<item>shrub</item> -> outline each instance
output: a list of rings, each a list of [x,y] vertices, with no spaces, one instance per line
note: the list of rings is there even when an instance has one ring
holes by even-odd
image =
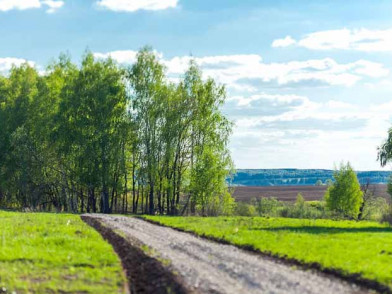
[[[342,164],[339,170],[334,172],[334,176],[335,182],[328,189],[325,196],[327,207],[331,210],[343,216],[351,218],[357,219],[359,214],[361,205],[363,201],[363,193],[360,186],[357,176],[350,164],[351,163]]]
[[[391,198],[392,198],[392,175],[390,175],[388,180],[387,187],[387,191]]]
[[[327,218],[329,215],[325,210],[324,206],[319,204],[320,205],[315,206],[307,203],[307,202],[296,201],[296,203],[295,204],[289,203],[285,204],[283,209],[279,212],[282,217],[293,218],[314,219]]]
[[[236,205],[235,211],[235,215],[242,216],[255,216],[256,214],[256,209],[253,205],[242,202],[237,202]]]
[[[382,217],[380,221],[382,223],[387,223],[391,225],[392,225],[392,207],[388,207],[387,211],[382,215]]]
[[[223,215],[227,216],[232,215],[235,209],[236,204],[234,199],[229,192],[224,192],[219,195],[211,198],[211,200],[206,206],[205,210],[205,214],[209,216],[216,216]]]
[[[322,186],[323,184],[324,183],[320,180],[317,180],[315,184],[315,186]]]
[[[324,211],[325,209],[325,202],[323,201],[307,201],[306,204],[307,204],[311,207],[317,209],[321,211]]]
[[[298,193],[295,204],[295,206],[301,209],[303,209],[305,205],[305,200],[301,193]]]
[[[257,206],[257,213],[261,216],[277,216],[278,207],[281,206],[281,202],[277,200],[278,199],[271,197],[273,198],[262,198],[258,201]]]
[[[366,220],[371,220],[378,221],[383,218],[383,216],[389,212],[389,207],[388,203],[386,199],[381,197],[372,197],[366,201],[363,208],[362,217],[361,219]]]

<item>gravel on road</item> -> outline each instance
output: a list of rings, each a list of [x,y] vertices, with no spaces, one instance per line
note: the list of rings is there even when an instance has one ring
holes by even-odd
[[[356,285],[325,274],[310,270],[303,270],[254,253],[245,251],[234,246],[221,244],[169,228],[156,225],[137,218],[130,217],[90,214],[82,217],[97,220],[105,226],[118,233],[123,237],[132,240],[131,244],[139,244],[145,253],[159,261],[170,271],[179,277],[189,292],[204,293],[294,293],[300,294],[311,293],[364,293],[368,291]],[[153,268],[148,271],[154,272]]]

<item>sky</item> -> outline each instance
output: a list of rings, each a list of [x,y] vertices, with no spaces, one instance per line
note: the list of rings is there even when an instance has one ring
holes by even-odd
[[[204,78],[211,77],[227,87],[227,101],[222,110],[235,124],[230,146],[236,168],[320,168],[331,169],[343,161],[349,161],[358,170],[381,170],[377,160],[377,148],[383,141],[392,122],[392,1],[324,1],[198,0],[0,0],[0,73],[5,75],[12,65],[28,61],[41,71],[62,52],[68,52],[77,63],[85,51],[90,50],[98,58],[112,57],[120,64],[133,64],[137,50],[146,45],[152,46],[166,68],[168,76],[174,80],[183,74],[191,57],[203,68]]]

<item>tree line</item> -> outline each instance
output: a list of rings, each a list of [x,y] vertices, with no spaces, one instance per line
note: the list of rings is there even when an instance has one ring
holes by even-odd
[[[136,63],[128,67],[121,67],[111,59],[96,59],[92,53],[85,54],[80,65],[72,63],[70,57],[64,54],[49,65],[44,74],[26,63],[18,67],[13,67],[7,76],[0,76],[0,207],[51,211],[86,212],[156,213],[173,215],[188,213],[204,215],[229,214],[235,205],[226,182],[233,169],[228,147],[232,124],[221,111],[226,95],[224,86],[218,84],[212,79],[203,79],[201,70],[191,61],[188,69],[176,83],[170,81],[166,75],[165,69],[151,49],[144,48],[138,52]]]

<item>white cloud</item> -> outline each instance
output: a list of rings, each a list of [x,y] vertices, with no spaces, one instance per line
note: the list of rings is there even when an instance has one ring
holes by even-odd
[[[96,2],[98,6],[107,9],[118,12],[134,12],[138,10],[163,10],[176,7],[178,3],[178,0],[101,0]]]
[[[348,160],[364,169],[378,167],[376,160],[376,146],[381,143],[392,120],[392,103],[383,105],[363,105],[353,93],[368,89],[367,83],[384,84],[389,90],[392,86],[388,82],[389,70],[379,63],[363,60],[346,63],[340,63],[330,58],[274,63],[265,62],[259,54],[247,55],[226,55],[197,57],[193,58],[202,69],[205,77],[212,77],[221,83],[225,83],[228,87],[229,97],[223,109],[224,113],[236,123],[232,139],[231,147],[236,163],[245,168],[309,167],[322,168],[333,168],[333,163]],[[166,67],[170,80],[175,81],[185,72],[192,57],[184,56],[166,58],[161,54],[156,53],[158,58]],[[96,56],[103,58],[110,56],[121,63],[131,64],[135,62],[137,53],[133,51],[116,51],[96,54]],[[319,98],[318,91],[313,91],[312,98],[294,93],[309,93],[309,89],[298,89],[301,87],[324,86],[353,86],[358,84],[358,88],[354,87],[338,90],[339,95],[324,88]],[[329,92],[334,99],[325,99]],[[344,95],[345,101],[338,99]]]
[[[41,2],[49,7],[48,8],[46,11],[48,13],[54,13],[62,7],[65,5],[64,1],[57,1],[49,0],[45,0]]]
[[[281,39],[277,39],[273,41],[272,46],[273,47],[286,47],[294,44],[297,42],[290,36],[286,36],[285,38]]]
[[[303,96],[286,94],[286,95],[273,94],[261,93],[262,94],[252,95],[248,97],[242,96],[233,96],[228,99],[228,101],[236,101],[238,106],[251,106],[252,103],[256,101],[267,101],[273,105],[273,106],[292,105],[299,104],[303,104],[310,100],[308,100],[308,98]]]
[[[380,30],[358,29],[349,29],[346,28],[342,29],[321,31],[308,34],[304,37],[296,41],[290,36],[288,36],[284,39],[278,39],[273,41],[272,46],[274,47],[285,47],[294,45],[314,50],[331,50],[335,49],[346,50],[352,50],[366,52],[392,52],[392,29]]]
[[[5,58],[0,58],[0,74],[5,74],[11,69],[13,65],[15,66],[19,66],[24,63],[27,62],[32,66],[35,66],[35,63],[31,61],[28,61],[24,59],[18,58],[7,57]]]
[[[210,76],[231,87],[272,85],[277,86],[291,86],[301,84],[305,86],[318,85],[336,85],[351,86],[364,78],[368,77],[377,78],[387,76],[390,71],[381,64],[363,60],[351,63],[344,64],[340,64],[330,58],[301,61],[293,61],[285,63],[264,63],[260,55],[230,55],[226,56],[212,56],[208,57],[194,58],[201,67],[206,76]],[[177,57],[167,60],[162,61],[167,66],[169,74],[180,74],[185,71],[190,61],[191,57]]]
[[[40,0],[0,0],[0,11],[7,11],[16,9],[18,10],[22,10],[36,8],[40,8],[41,4]]]
[[[0,11],[20,10],[33,9],[40,8],[44,6],[48,7],[47,12],[48,13],[52,13],[56,11],[64,5],[64,1],[46,0],[0,0]]]
[[[189,65],[190,60],[194,59],[203,70],[204,76],[215,78],[218,82],[226,84],[231,90],[255,92],[259,87],[305,87],[335,85],[346,86],[351,86],[364,79],[372,79],[385,77],[389,75],[389,70],[381,64],[365,60],[359,60],[351,63],[341,64],[330,58],[306,60],[304,61],[294,61],[283,63],[265,63],[260,55],[253,54],[243,55],[228,55],[197,57],[184,56],[165,59],[162,54],[156,53],[158,57],[167,68],[168,73],[171,78],[175,78],[184,73]],[[105,57],[109,56],[121,63],[127,63],[132,64],[135,60],[136,52],[131,50],[124,50],[105,53],[96,53],[96,56]]]
[[[308,168],[333,168],[334,162],[338,163],[342,160],[349,160],[360,169],[378,169],[379,165],[376,161],[377,147],[385,137],[391,122],[392,102],[370,105],[359,105],[336,100],[331,100],[324,102],[317,102],[304,96],[288,95],[274,95],[262,93],[257,95],[231,98],[231,102],[235,101],[237,105],[236,122],[231,145],[233,156],[242,168],[280,168],[285,167]],[[275,101],[275,109],[269,113],[264,111],[271,108],[271,101]],[[258,111],[259,115],[249,115],[249,111]],[[287,107],[288,103],[292,107]]]
[[[137,51],[129,50],[125,50],[121,51],[115,51],[107,53],[94,53],[95,58],[108,58],[110,57],[119,63],[124,64],[132,64],[136,61]]]

